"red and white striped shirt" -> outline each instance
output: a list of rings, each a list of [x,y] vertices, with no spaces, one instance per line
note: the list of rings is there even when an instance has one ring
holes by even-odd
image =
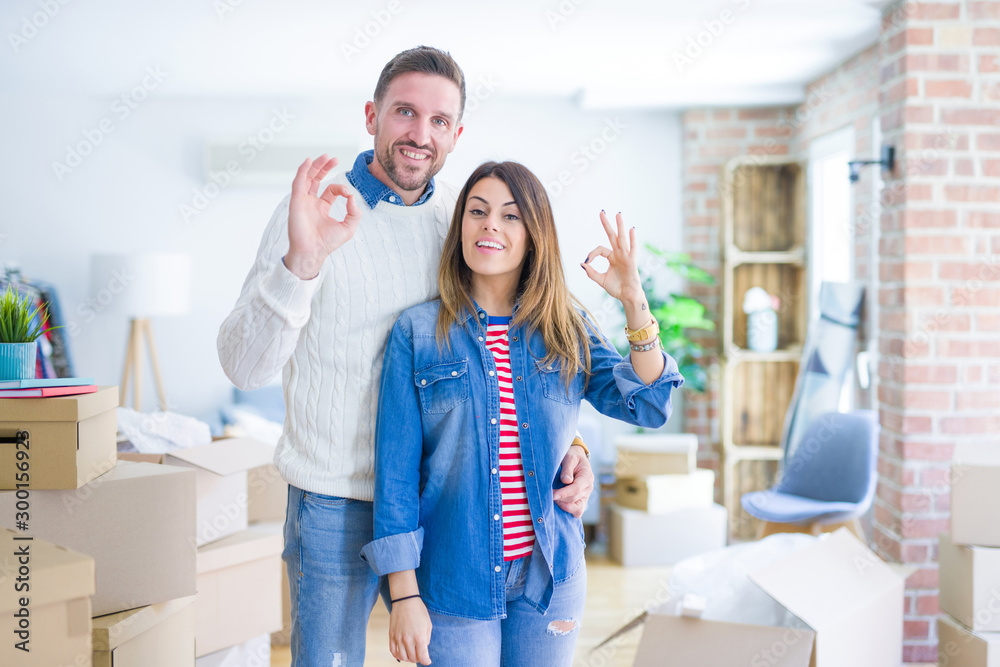
[[[535,539],[535,535],[527,498],[522,463],[514,398],[508,341],[509,317],[490,317],[487,329],[486,347],[492,352],[496,365],[500,399],[499,464],[503,527],[504,560],[509,561],[524,557],[531,553]]]

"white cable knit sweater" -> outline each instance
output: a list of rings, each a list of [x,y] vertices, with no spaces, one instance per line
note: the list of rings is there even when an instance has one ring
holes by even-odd
[[[400,313],[408,307],[437,297],[437,268],[457,193],[438,180],[431,198],[419,206],[406,207],[382,202],[370,210],[342,173],[332,180],[354,190],[363,217],[353,238],[329,256],[317,277],[305,282],[286,269],[281,259],[288,251],[288,196],[279,204],[266,229],[254,263],[232,313],[223,321],[218,338],[219,358],[228,377],[243,390],[263,386],[281,370],[287,413],[275,457],[275,464],[286,481],[307,491],[371,501],[373,497],[375,421],[383,353],[388,334]],[[344,199],[338,199],[332,214],[340,220],[344,214]]]

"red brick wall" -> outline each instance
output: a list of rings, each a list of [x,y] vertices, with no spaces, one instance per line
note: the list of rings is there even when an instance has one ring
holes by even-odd
[[[907,580],[904,659],[911,662],[936,660],[937,534],[948,529],[948,463],[956,442],[996,440],[1000,429],[1000,116],[1000,1],[959,0],[945,3],[900,2],[886,10],[879,42],[808,86],[806,102],[796,109],[693,110],[685,114],[683,143],[685,239],[689,251],[703,266],[719,275],[719,170],[729,157],[757,152],[790,153],[805,158],[811,140],[852,123],[858,157],[873,156],[872,118],[880,118],[882,142],[896,145],[898,166],[873,202],[870,167],[854,187],[854,233],[857,279],[875,282],[878,316],[865,324],[875,329],[880,356],[878,405],[882,427],[879,487],[873,522],[875,546],[884,558],[917,565],[917,572]],[[717,391],[687,402],[685,428],[702,436],[704,463],[716,460]],[[718,289],[696,290],[717,315]],[[878,238],[878,267],[870,267],[871,245]]]
[[[997,334],[1000,299],[1000,246],[998,242],[1000,189],[1000,67],[1000,2],[957,2],[899,4],[886,13],[880,45],[883,140],[896,144],[901,164],[883,190],[880,347],[882,385],[879,400],[883,430],[883,488],[878,505],[879,543],[889,555],[920,567],[908,583],[905,659],[930,661],[936,658],[934,617],[938,612],[936,551],[937,535],[949,527],[948,466],[956,442],[996,440],[1000,429],[1000,338]]]

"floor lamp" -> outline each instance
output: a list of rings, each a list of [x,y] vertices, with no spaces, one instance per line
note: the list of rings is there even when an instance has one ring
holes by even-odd
[[[191,281],[191,261],[188,255],[168,253],[145,253],[130,255],[94,255],[91,264],[91,287],[94,301],[108,310],[131,319],[120,391],[120,406],[127,406],[130,384],[133,391],[133,409],[141,411],[143,383],[143,352],[147,350],[161,410],[167,410],[167,399],[160,369],[158,353],[152,331],[151,318],[183,315],[190,311]]]

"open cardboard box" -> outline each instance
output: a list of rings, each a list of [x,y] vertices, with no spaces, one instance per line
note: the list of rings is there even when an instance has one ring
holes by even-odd
[[[750,573],[750,580],[806,624],[809,630],[731,623],[672,615],[663,609],[648,613],[634,665],[638,667],[728,667],[738,665],[778,667],[897,667],[902,661],[904,575],[892,569],[844,528],[797,552]]]
[[[13,436],[19,431],[27,431],[29,435],[27,452],[29,486],[21,488],[40,489],[77,489],[114,467],[116,462],[116,409],[118,405],[118,387],[106,385],[94,393],[50,398],[22,398],[0,399],[0,436]],[[25,461],[17,459],[18,445],[0,443],[0,489],[17,489],[19,465]]]
[[[271,464],[275,447],[251,438],[224,438],[200,446],[175,450],[165,454],[120,454],[120,460],[147,461],[195,469],[197,494],[196,545],[199,547],[247,529],[249,521],[249,494],[248,471]],[[275,484],[284,483],[278,475]]]
[[[93,558],[36,538],[25,539],[25,534],[0,528],[0,611],[3,640],[0,644],[0,665],[89,665],[91,654],[91,616],[90,597],[95,591],[95,566]],[[15,646],[26,639],[27,653]],[[23,562],[18,550],[28,550]],[[28,586],[26,590],[16,590],[15,585]],[[25,631],[21,626],[22,619],[29,624]],[[17,635],[20,631],[27,632],[27,637]],[[26,567],[26,578],[19,570]],[[27,606],[22,606],[22,598],[26,598]],[[16,581],[19,576],[27,581]]]
[[[1000,547],[1000,523],[992,510],[996,504],[996,494],[1000,484],[1000,449],[990,443],[960,443],[955,446],[951,467],[950,505],[951,513],[951,543],[995,547]]]

